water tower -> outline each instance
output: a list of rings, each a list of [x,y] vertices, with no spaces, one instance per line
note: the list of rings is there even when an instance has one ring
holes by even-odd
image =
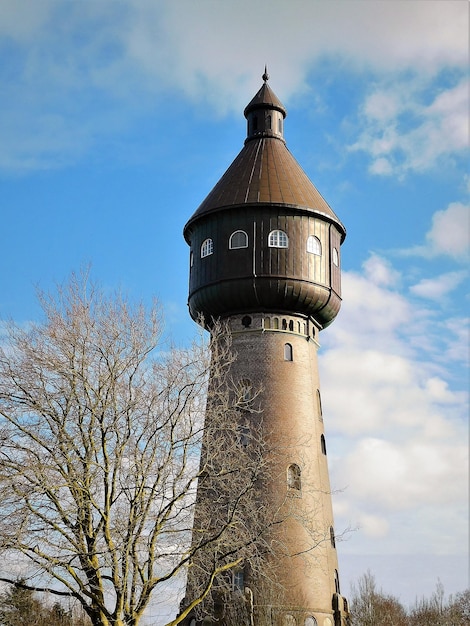
[[[268,495],[275,507],[287,496],[299,512],[298,520],[306,515],[320,540],[314,549],[308,550],[313,534],[295,519],[288,520],[282,529],[292,557],[279,556],[281,581],[284,592],[279,604],[270,599],[271,626],[345,626],[348,622],[347,601],[341,596],[340,588],[318,367],[319,333],[335,319],[341,305],[341,247],[346,229],[286,147],[284,132],[286,109],[268,85],[268,74],[264,72],[262,86],[246,107],[247,135],[243,148],[222,177],[186,224],[183,234],[190,248],[189,311],[194,320],[220,318],[228,321],[237,358],[233,366],[233,377],[263,388],[261,399],[263,420],[267,437],[282,442],[284,452],[280,461],[281,467]],[[256,580],[249,580],[249,573],[241,572],[241,584],[251,589],[255,608],[264,601],[257,596]],[[190,617],[186,624],[200,624],[195,617]]]

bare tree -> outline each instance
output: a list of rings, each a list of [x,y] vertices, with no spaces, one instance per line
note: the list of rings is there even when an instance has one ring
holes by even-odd
[[[357,586],[353,586],[352,591],[351,604],[352,626],[408,626],[408,621],[406,611],[398,600],[392,596],[385,594],[377,588],[374,576],[368,570],[358,581]]]
[[[439,580],[430,598],[423,597],[415,602],[414,606],[407,611],[395,597],[386,594],[377,588],[374,576],[369,571],[359,578],[357,585],[353,585],[351,603],[352,626],[463,626],[469,624],[470,612],[470,589],[460,593],[446,601],[443,584]]]
[[[9,324],[8,341],[0,351],[0,549],[6,562],[16,557],[22,568],[23,583],[16,582],[16,572],[1,579],[23,588],[76,598],[95,626],[137,626],[150,602],[166,596],[168,583],[185,575],[187,568],[199,568],[198,585],[188,605],[168,626],[175,626],[208,597],[215,584],[222,585],[228,581],[224,574],[238,567],[242,560],[253,562],[269,548],[263,541],[264,527],[271,521],[260,511],[256,493],[266,469],[264,444],[256,428],[249,433],[255,445],[246,446],[246,435],[239,421],[241,390],[228,377],[232,356],[229,336],[221,325],[213,327],[210,347],[202,339],[186,350],[168,349],[162,342],[162,321],[158,306],[148,311],[118,295],[108,296],[82,276],[75,276],[53,296],[40,295],[45,321],[23,328]],[[214,519],[212,507],[201,508],[192,534],[194,501],[198,480],[200,489],[205,489],[226,506],[226,517]],[[207,395],[211,414],[202,463],[200,457]],[[206,390],[210,370],[212,386]]]

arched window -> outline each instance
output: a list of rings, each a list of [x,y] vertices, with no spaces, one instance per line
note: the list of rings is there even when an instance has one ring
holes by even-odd
[[[273,320],[273,329],[279,329],[279,320],[276,316]]]
[[[248,247],[248,236],[246,232],[242,230],[238,230],[231,234],[229,241],[229,249],[237,249],[244,248]]]
[[[336,547],[335,544],[335,537],[334,528],[332,527],[330,527],[330,539],[331,545],[334,549]]]
[[[242,325],[246,328],[248,328],[251,326],[252,320],[251,316],[246,315],[246,316],[243,317],[241,321]]]
[[[284,317],[282,320],[282,328],[283,330],[287,330],[287,321]]]
[[[309,236],[307,240],[307,252],[310,253],[320,256],[321,256],[322,252],[322,248],[320,240],[315,236]]]
[[[201,248],[201,258],[203,258],[213,254],[213,240],[209,238],[208,238],[202,243]]]
[[[289,488],[300,491],[301,489],[301,472],[300,467],[296,464],[291,464],[287,470],[287,483]]]
[[[268,239],[268,246],[278,248],[288,248],[288,239],[287,235],[284,231],[280,230],[274,230],[270,232]]]
[[[321,438],[321,450],[324,455],[326,455],[327,454],[326,449],[326,444],[324,435],[322,433]]]
[[[293,349],[291,344],[290,343],[286,343],[284,346],[284,360],[287,361],[293,361]]]
[[[271,321],[269,317],[268,317],[264,319],[264,328],[266,329],[270,329],[271,327]]]
[[[304,626],[317,626],[317,621],[313,616],[309,616],[305,619]]]
[[[289,331],[293,332],[294,330],[294,324],[293,320],[290,320],[289,323]]]
[[[279,116],[278,121],[278,132],[282,134],[282,120]]]
[[[335,248],[333,248],[332,253],[333,264],[336,266],[339,266],[339,257],[338,250]]]
[[[271,115],[267,115],[266,120],[266,128],[270,130],[271,128]]]

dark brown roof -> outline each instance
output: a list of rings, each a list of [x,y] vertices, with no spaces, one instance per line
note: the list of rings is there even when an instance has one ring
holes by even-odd
[[[337,224],[344,238],[345,228],[285,145],[284,141],[276,138],[264,138],[248,141],[225,173],[190,219],[188,225],[196,219],[208,213],[237,206],[264,203],[277,205],[282,204],[323,216]]]

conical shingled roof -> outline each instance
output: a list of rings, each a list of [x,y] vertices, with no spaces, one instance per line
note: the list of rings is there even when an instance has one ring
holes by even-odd
[[[192,222],[207,214],[222,210],[228,210],[237,207],[262,205],[280,205],[318,215],[336,224],[340,232],[343,241],[346,233],[345,227],[313,184],[288,149],[282,136],[268,136],[265,132],[258,135],[249,135],[243,148],[222,177],[198,208],[185,226],[185,232]],[[255,109],[278,110],[285,117],[286,111],[282,104],[266,83],[267,77],[264,84],[245,109],[245,116]]]

